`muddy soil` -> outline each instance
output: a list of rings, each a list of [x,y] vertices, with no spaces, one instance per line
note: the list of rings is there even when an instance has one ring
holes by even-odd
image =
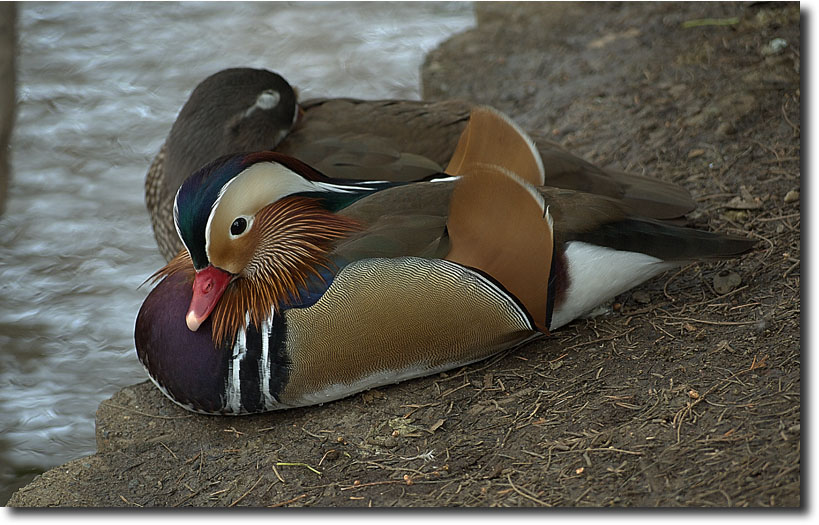
[[[478,5],[479,27],[453,38],[429,55],[423,73],[426,98],[462,97],[497,106],[530,129],[541,131],[595,163],[653,175],[685,185],[700,204],[688,220],[694,226],[758,238],[757,250],[735,261],[691,264],[618,297],[605,316],[576,322],[543,340],[461,369],[360,394],[328,405],[242,418],[195,416],[171,404],[150,382],[126,388],[100,405],[97,415],[98,453],[47,471],[11,498],[12,506],[681,506],[799,506],[801,481],[800,326],[800,4],[675,3]]]

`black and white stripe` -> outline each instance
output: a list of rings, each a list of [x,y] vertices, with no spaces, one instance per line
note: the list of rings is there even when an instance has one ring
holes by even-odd
[[[275,315],[275,309],[259,328],[250,323],[248,316],[247,330],[238,333],[231,351],[226,354],[227,362],[224,385],[223,408],[222,413],[233,415],[247,414],[287,408],[291,407],[280,402],[279,395],[286,384],[290,367],[285,348],[285,336],[286,326],[284,317]]]

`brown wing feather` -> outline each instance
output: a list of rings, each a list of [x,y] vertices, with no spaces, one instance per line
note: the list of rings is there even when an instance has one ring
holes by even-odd
[[[479,106],[472,109],[470,120],[460,138],[457,146],[445,171],[451,175],[460,175],[469,171],[471,165],[476,163],[501,165],[525,181],[535,186],[544,186],[544,169],[538,150],[530,138],[509,118],[493,108],[486,106]]]
[[[539,330],[546,332],[549,275],[554,244],[551,221],[542,199],[535,189],[507,170],[493,165],[476,165],[457,182],[453,191],[447,227],[449,232],[451,248],[445,259],[478,269],[494,278],[519,300],[530,314]]]

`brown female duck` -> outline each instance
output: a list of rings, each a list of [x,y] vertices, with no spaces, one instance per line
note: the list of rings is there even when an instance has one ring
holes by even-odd
[[[316,99],[299,101],[293,88],[278,74],[262,69],[236,68],[221,71],[207,78],[196,87],[180,112],[164,144],[152,163],[146,178],[146,202],[157,242],[164,257],[169,261],[182,247],[173,225],[173,199],[182,182],[193,172],[218,157],[228,154],[266,150],[273,150],[298,158],[332,178],[365,180],[414,181],[442,171],[467,123],[472,105],[463,101],[453,100],[436,102],[397,100]],[[593,193],[619,199],[636,214],[658,219],[677,218],[694,209],[695,205],[687,191],[680,186],[653,178],[596,167],[536,133],[531,133],[544,165],[545,185]]]

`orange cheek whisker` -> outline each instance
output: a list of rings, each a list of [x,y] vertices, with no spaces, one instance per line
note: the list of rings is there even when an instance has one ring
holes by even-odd
[[[259,242],[254,255],[245,267],[242,278],[232,282],[212,314],[214,339],[220,346],[228,337],[233,338],[239,330],[245,330],[245,312],[249,312],[250,321],[259,326],[270,316],[273,308],[279,308],[299,299],[299,291],[307,286],[309,278],[316,277],[326,282],[319,269],[332,270],[333,266],[327,257],[335,242],[360,228],[356,221],[329,212],[311,199],[302,197],[289,197],[267,206],[257,214],[254,227],[259,229]]]

